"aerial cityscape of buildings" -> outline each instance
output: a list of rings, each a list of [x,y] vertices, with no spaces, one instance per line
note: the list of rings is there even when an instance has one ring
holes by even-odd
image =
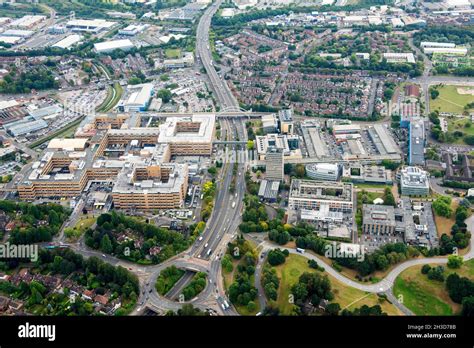
[[[71,1],[42,1],[0,1],[0,239],[9,245],[40,248],[39,257],[2,255],[0,243],[0,315],[76,316],[155,315],[340,316],[474,316],[473,240],[474,236],[474,12],[472,0],[417,1],[307,0]]]

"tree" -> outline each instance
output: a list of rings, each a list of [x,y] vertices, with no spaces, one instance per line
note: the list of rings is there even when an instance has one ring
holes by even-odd
[[[385,205],[396,206],[395,198],[394,197],[390,189],[390,188],[386,187],[384,193],[384,203]]]
[[[431,99],[435,100],[438,97],[440,93],[436,88],[430,88],[430,91],[429,89]]]
[[[431,266],[427,264],[426,264],[422,266],[421,271],[422,274],[426,274],[431,270]]]
[[[452,214],[451,203],[451,198],[446,196],[440,196],[433,202],[432,206],[436,215],[441,216],[448,218],[450,218]]]
[[[268,261],[270,265],[274,266],[282,264],[285,262],[285,254],[279,249],[273,249],[275,250],[271,250],[268,254]]]
[[[162,99],[163,103],[167,103],[171,101],[172,97],[172,93],[167,89],[160,89],[157,93],[157,97]]]
[[[254,141],[250,140],[248,140],[247,143],[247,148],[249,151],[253,149],[254,147]]]
[[[440,266],[436,266],[438,267],[431,268],[427,274],[428,278],[432,280],[436,280],[442,282],[444,281],[444,267]]]
[[[254,312],[255,311],[257,307],[256,308],[256,303],[253,301],[249,301],[251,302],[248,302],[247,306],[247,310],[250,312]]]
[[[297,164],[295,170],[295,174],[298,178],[302,178],[304,177],[306,173],[305,166],[302,164]]]
[[[471,296],[463,298],[462,302],[462,306],[463,305],[461,314],[464,316],[474,316],[474,296]]]
[[[113,249],[111,241],[107,233],[101,238],[100,248],[103,252],[108,254],[112,253]]]
[[[448,261],[447,265],[448,267],[453,269],[457,269],[461,267],[463,263],[463,258],[462,256],[454,255],[449,255],[448,257]]]
[[[339,313],[341,309],[340,305],[337,303],[331,303],[326,306],[326,312],[328,315],[337,316]]]

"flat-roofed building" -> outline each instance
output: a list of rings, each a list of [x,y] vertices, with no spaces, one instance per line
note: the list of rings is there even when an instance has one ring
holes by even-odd
[[[168,163],[162,165],[159,163],[150,163],[146,162],[130,163],[124,166],[122,170],[118,175],[112,191],[112,195],[115,207],[119,209],[134,210],[148,210],[182,208],[184,202],[187,190],[188,174],[188,168],[187,164]]]
[[[283,109],[278,112],[278,116],[280,127],[280,132],[284,134],[293,134],[294,132],[293,111],[292,109]]]
[[[65,138],[55,138],[50,141],[47,147],[48,149],[60,151],[82,151],[86,148],[87,139],[83,138],[75,138],[71,139]]]
[[[185,52],[182,57],[171,59],[165,59],[162,64],[162,68],[163,67],[167,69],[172,69],[188,67],[194,65],[194,54],[191,52]]]
[[[19,136],[35,132],[48,127],[48,125],[43,119],[37,120],[31,119],[33,120],[29,120],[21,121],[17,122],[6,125],[3,127],[13,136]]]
[[[128,51],[134,48],[136,46],[128,39],[125,39],[121,40],[115,40],[103,42],[98,43],[94,44],[94,48],[97,53],[108,53],[113,51],[116,50]]]
[[[265,200],[270,202],[274,202],[277,200],[279,189],[280,181],[274,181],[263,179],[265,180],[262,180],[259,188],[258,197]]]
[[[295,179],[293,179],[290,186],[289,203],[289,208],[295,210],[304,209],[315,210],[319,210],[322,205],[328,205],[330,211],[340,211],[344,213],[351,213],[354,207],[353,200],[353,185],[350,183],[340,182],[318,181]]]
[[[409,161],[408,161],[410,165],[418,165],[425,166],[425,158],[424,154],[425,148],[425,129],[424,122],[421,118],[416,120],[411,120],[409,130]]]
[[[137,112],[146,111],[153,93],[154,87],[153,83],[143,83],[145,84],[131,85],[127,87],[127,95],[126,99],[121,101],[118,107],[119,111],[124,112]]]
[[[381,155],[390,154],[394,154],[399,153],[398,148],[394,141],[392,136],[388,132],[384,125],[380,124],[377,124],[367,130],[370,138],[374,144],[377,150]]]
[[[389,53],[383,53],[383,58],[389,63],[408,63],[415,64],[416,62],[413,53],[395,53],[391,52]]]
[[[265,177],[267,180],[278,181],[282,181],[284,178],[284,167],[283,152],[279,149],[275,147],[269,147],[265,159],[265,167],[266,165]]]
[[[395,208],[392,206],[379,205],[371,204],[363,204],[363,220],[362,227],[363,233],[368,234],[394,234],[397,226],[395,218]]]
[[[299,148],[299,138],[297,135],[275,134],[268,134],[264,136],[256,136],[256,146],[258,155],[260,160],[264,160],[269,148],[272,147],[276,148],[282,151],[283,155],[286,159],[293,158],[302,158],[301,150]]]
[[[261,119],[262,119],[262,130],[264,134],[268,134],[277,132],[278,127],[278,123],[275,114],[269,114],[267,115],[263,115]]]
[[[69,49],[73,47],[75,45],[81,42],[82,38],[82,36],[77,34],[72,34],[63,39],[59,41],[53,45],[51,46],[54,47],[64,49]]]
[[[402,195],[413,196],[425,196],[429,195],[430,191],[429,174],[425,171],[420,168],[416,167],[404,167],[400,172],[400,177],[401,191]]]
[[[455,48],[456,46],[456,44],[455,43],[447,42],[427,42],[425,41],[420,43],[420,47],[425,48]]]
[[[191,116],[181,117],[168,117],[163,125],[159,125],[159,132],[158,143],[165,143],[169,144],[173,155],[205,155],[207,156],[212,154],[212,142],[214,138],[215,130],[215,115],[195,114]]]
[[[27,15],[12,21],[8,24],[9,27],[26,28],[32,28],[36,26],[46,19],[46,16],[42,15]]]
[[[333,133],[334,135],[343,134],[354,134],[359,133],[361,132],[361,128],[360,125],[354,124],[345,124],[341,125],[334,125],[333,128]]]
[[[119,34],[121,35],[130,36],[134,36],[146,30],[149,26],[148,24],[131,24],[124,28],[119,30]]]
[[[336,163],[318,163],[314,164],[308,164],[306,167],[306,175],[312,179],[319,180],[337,181],[341,173],[341,166]]]
[[[24,39],[31,37],[34,33],[34,31],[26,30],[9,29],[0,34],[2,35],[0,36],[19,37],[20,37]]]
[[[118,23],[114,22],[108,21],[101,19],[95,19],[91,20],[85,19],[77,19],[75,20],[71,20],[67,22],[66,27],[70,29],[74,32],[90,32],[97,33],[104,30],[110,30]]]

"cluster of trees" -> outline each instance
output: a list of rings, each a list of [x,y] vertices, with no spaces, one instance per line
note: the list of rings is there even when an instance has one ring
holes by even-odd
[[[319,273],[312,273],[304,272],[299,278],[298,283],[292,286],[291,293],[294,297],[295,303],[303,313],[303,308],[306,303],[310,301],[313,306],[318,306],[321,300],[325,299],[331,301],[334,297],[334,296],[331,290],[331,284],[328,277],[324,276]]]
[[[442,282],[444,282],[444,267],[442,266],[431,267],[431,266],[426,264],[422,266],[421,272],[422,274],[426,274],[427,276],[430,280],[434,280]]]
[[[317,234],[307,234],[303,236],[298,237],[296,240],[296,246],[299,248],[307,249],[311,250],[320,255],[324,255],[326,250],[326,246],[329,242],[326,240],[316,235]]]
[[[278,248],[279,249],[274,249],[270,251],[269,252],[267,257],[268,261],[268,262],[271,266],[275,266],[283,264],[285,262],[286,258],[289,254],[289,251],[286,249],[282,250]]]
[[[258,194],[259,188],[259,184],[253,181],[249,172],[246,172],[245,175],[246,187],[247,191],[249,194],[254,196]]]
[[[113,254],[121,258],[140,263],[159,263],[169,258],[186,249],[189,245],[189,241],[181,234],[177,232],[155,226],[124,215],[124,214],[113,211],[100,215],[97,220],[97,225],[95,229],[87,229],[85,235],[85,244],[92,248],[99,249],[106,254]],[[135,247],[135,240],[128,240],[121,243],[117,242],[117,234],[126,232],[127,231],[137,234],[145,240],[140,247]],[[158,246],[162,249],[157,255],[149,255],[150,248]]]
[[[230,301],[236,305],[241,306],[246,306],[249,311],[254,311],[256,307],[255,301],[258,291],[253,285],[251,279],[255,272],[255,267],[257,258],[256,251],[251,247],[249,243],[245,241],[243,237],[239,236],[236,241],[228,244],[228,254],[234,258],[240,260],[233,282],[230,286],[228,292]]]
[[[347,67],[333,60],[320,57],[318,54],[312,54],[305,56],[303,64],[292,64],[292,66],[302,72],[311,73],[315,73],[319,69],[329,69],[339,71],[350,74],[355,69],[361,69],[380,72],[381,73],[398,73],[407,74],[411,77],[421,76],[423,69],[423,62],[417,62],[416,64],[406,63],[388,63],[386,59],[381,57],[379,53],[373,53],[368,61],[362,61],[357,65]]]
[[[341,313],[342,316],[385,316],[388,314],[384,312],[383,313],[381,306],[379,305],[375,305],[370,307],[366,305],[364,305],[359,308],[357,308],[352,311],[348,309],[344,309]]]
[[[452,214],[451,203],[452,202],[451,197],[447,196],[438,196],[434,202],[433,201],[432,207],[436,215],[446,217],[446,218],[450,218]]]
[[[284,165],[284,174],[290,175],[291,177],[304,178],[306,174],[306,170],[304,165],[303,164],[299,164],[293,165],[288,163]]]
[[[462,182],[456,181],[444,180],[443,182],[443,186],[452,188],[456,188],[468,190],[470,188],[474,188],[474,184],[472,183]]]
[[[193,278],[189,284],[183,289],[183,293],[185,300],[189,300],[195,297],[196,296],[205,288],[206,284],[206,273],[202,272],[198,272]]]
[[[438,109],[429,114],[429,118],[432,123],[431,132],[432,137],[436,140],[443,143],[452,143],[462,138],[464,142],[470,145],[474,145],[474,136],[470,135],[466,135],[462,130],[456,130],[452,132],[443,132],[441,128]],[[465,124],[466,127],[470,127],[471,123],[469,122]]]
[[[221,262],[221,264],[225,272],[229,273],[233,271],[233,267],[232,256],[229,254],[225,254],[222,259]]]
[[[471,280],[465,277],[460,277],[457,273],[453,273],[448,276],[446,280],[446,288],[450,297],[454,302],[462,304],[462,315],[469,316],[474,316],[474,281]]]
[[[359,275],[363,277],[368,275],[378,270],[382,271],[387,269],[390,266],[404,261],[410,258],[416,257],[420,255],[420,251],[412,246],[408,246],[403,243],[394,243],[392,244],[387,244],[375,251],[369,254],[365,254],[363,260],[360,261],[356,258],[334,258],[338,265],[344,266],[358,271]]]
[[[175,312],[171,310],[166,313],[166,316],[187,316],[185,317],[194,316],[210,316],[209,312],[203,311],[202,311],[198,308],[195,307],[191,304],[184,304],[182,307]]]
[[[4,200],[0,200],[0,210],[6,213],[13,219],[20,223],[14,228],[9,237],[9,242],[13,244],[29,244],[47,241],[51,241],[53,236],[58,232],[61,226],[68,216],[70,211],[59,205],[50,203],[37,205],[29,203],[20,203]],[[46,224],[38,223],[45,220]]]
[[[49,69],[43,69],[35,68],[19,73],[14,69],[2,78],[4,79],[0,81],[0,93],[16,94],[23,93],[29,93],[33,90],[57,89],[59,86],[53,75]]]
[[[122,308],[115,313],[119,315],[125,314],[132,308],[136,301],[139,290],[139,282],[137,277],[126,269],[120,266],[116,267],[104,262],[96,257],[91,257],[87,259],[69,249],[57,249],[51,250],[41,249],[39,255],[36,266],[42,274],[60,274],[65,277],[68,277],[78,284],[89,289],[95,289],[96,293],[103,294],[109,289],[112,293],[113,298],[121,297],[122,301]],[[53,314],[60,315],[67,315],[72,313],[85,315],[89,314],[84,307],[90,306],[85,302],[77,298],[78,304],[71,304],[71,308],[63,307],[61,311]],[[41,293],[40,289],[35,289],[39,291],[32,293],[37,298],[34,301],[36,304]],[[48,299],[46,303],[57,304],[62,301],[56,302]],[[45,314],[49,313],[49,310],[45,309]]]
[[[262,276],[262,284],[266,297],[270,300],[276,301],[278,296],[279,279],[274,268],[270,267],[266,267],[263,269]]]
[[[303,239],[298,242],[299,237],[303,237],[307,236],[309,238],[318,237],[314,235],[314,228],[309,224],[304,223],[300,223],[295,226],[288,224],[284,224],[279,220],[273,220],[269,222],[269,239],[275,242],[280,245],[284,245],[293,238],[297,238],[297,244],[300,247],[298,243],[304,243]]]
[[[413,37],[413,41],[418,47],[422,41],[437,42],[452,42],[458,45],[472,45],[474,42],[474,33],[470,28],[466,28],[453,26],[429,26],[414,33]],[[448,73],[450,72],[456,75],[463,76],[474,76],[474,68],[467,66],[459,66],[459,67],[451,69],[441,65],[435,68],[438,73]]]
[[[383,161],[382,159],[381,165],[387,169],[394,171],[399,168],[398,167],[402,164],[399,162],[392,161],[390,160],[384,159]]]
[[[468,246],[471,235],[467,228],[465,221],[469,213],[467,207],[470,203],[466,200],[462,200],[455,212],[455,222],[451,229],[451,236],[446,234],[442,234],[439,247],[430,249],[427,253],[428,256],[452,254],[456,249],[463,249]],[[434,204],[433,202],[433,210],[434,208]],[[452,214],[446,217],[450,217]],[[445,210],[441,210],[442,212]]]
[[[269,227],[267,220],[268,220],[268,215],[266,211],[265,207],[259,200],[257,196],[253,195],[246,195],[244,199],[245,209],[242,215],[242,222],[239,226],[240,231],[245,233],[252,232],[260,232],[267,231]]]
[[[203,184],[203,205],[201,211],[201,217],[203,221],[207,221],[209,218],[212,212],[214,205],[214,199],[216,191],[216,185],[214,181],[209,181]]]
[[[173,266],[168,267],[161,271],[158,277],[156,282],[155,287],[157,291],[160,295],[164,295],[169,292],[176,282],[184,275],[185,271],[176,267],[177,266],[171,265]]]
[[[396,202],[392,192],[390,188],[388,187],[386,187],[384,191],[384,197],[383,195],[384,204],[396,207]]]

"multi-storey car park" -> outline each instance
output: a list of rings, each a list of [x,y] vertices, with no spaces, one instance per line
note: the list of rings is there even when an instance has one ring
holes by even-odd
[[[40,160],[34,163],[24,179],[18,185],[20,198],[26,200],[53,197],[72,197],[79,196],[91,181],[107,181],[113,183],[112,196],[115,206],[120,209],[135,209],[146,210],[179,208],[183,206],[187,189],[188,177],[188,169],[187,164],[172,163],[171,157],[177,155],[191,155],[210,156],[212,152],[212,142],[214,135],[215,115],[195,115],[187,117],[170,117],[158,128],[130,127],[140,122],[137,118],[123,114],[111,116],[101,115],[88,120],[80,126],[75,139],[52,139]]]

